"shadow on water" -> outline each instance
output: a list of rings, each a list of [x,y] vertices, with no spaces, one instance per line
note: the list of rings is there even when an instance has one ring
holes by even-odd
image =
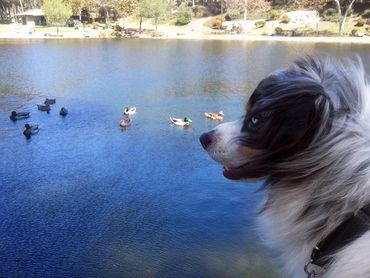
[[[253,89],[266,74],[288,63],[302,53],[329,53],[339,57],[356,52],[369,62],[369,56],[363,46],[345,45],[301,44],[201,41],[90,40],[86,41],[64,40],[60,41],[0,42],[0,167],[1,186],[0,191],[0,276],[41,277],[277,277],[272,254],[260,245],[255,226],[255,218],[262,195],[255,192],[259,184],[244,185],[225,180],[222,176],[220,166],[213,162],[201,148],[198,138],[201,133],[214,127],[217,123],[204,119],[204,111],[224,111],[228,122],[243,115],[244,102]],[[139,112],[132,116],[133,124],[122,133],[119,124],[124,106],[136,106]],[[22,134],[22,127],[27,122],[40,124],[40,133],[27,141]],[[36,104],[41,103],[45,97],[56,97],[57,101],[49,115],[37,110]],[[11,110],[31,110],[31,118],[26,121],[12,122],[8,119]],[[169,117],[190,117],[193,121],[192,126],[186,129],[169,124]],[[61,106],[67,107],[70,113],[64,118],[57,115]]]

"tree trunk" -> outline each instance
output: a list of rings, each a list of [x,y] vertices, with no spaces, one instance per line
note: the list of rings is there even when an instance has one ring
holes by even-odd
[[[244,3],[244,21],[248,20],[247,19],[247,0],[245,0]]]
[[[22,0],[19,0],[19,1],[21,8],[21,12],[25,12],[24,11]]]
[[[79,12],[79,21],[82,22],[82,9],[80,9]]]
[[[224,3],[223,2],[225,1],[221,0],[221,15],[223,13],[223,9],[224,9],[223,5]]]
[[[192,7],[195,7],[195,0],[192,0]]]
[[[143,16],[140,15],[139,22],[139,33],[143,32],[142,31],[142,22]]]
[[[59,35],[59,26],[57,26],[57,35]]]
[[[353,4],[354,4],[355,0],[352,0],[350,4],[346,10],[343,16],[342,15],[341,6],[339,0],[335,0],[335,1],[337,5],[338,13],[340,18],[339,21],[339,26],[338,35],[341,36],[343,35],[343,33],[345,21],[350,9],[351,9]]]

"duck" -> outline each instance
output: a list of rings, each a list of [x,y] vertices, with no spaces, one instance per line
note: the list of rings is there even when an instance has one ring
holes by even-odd
[[[59,114],[64,117],[65,116],[68,114],[68,110],[64,107],[63,106],[60,110]]]
[[[37,134],[39,130],[39,129],[38,125],[33,125],[25,124],[23,133],[27,139],[30,139],[31,135]]]
[[[38,110],[43,111],[45,111],[49,113],[50,109],[51,111],[50,104],[45,104],[47,105],[37,105],[38,109]]]
[[[223,111],[219,111],[218,113],[206,112],[204,113],[206,117],[212,120],[221,121],[223,121],[224,117],[224,115]]]
[[[172,124],[180,126],[189,126],[192,121],[190,118],[186,117],[183,119],[178,118],[174,118],[170,117],[170,120]]]
[[[120,122],[120,126],[122,127],[126,127],[132,124],[132,119],[128,118],[123,118]]]
[[[17,113],[16,111],[12,111],[10,116],[10,120],[15,121],[23,119],[26,119],[30,117],[30,112],[19,112]]]
[[[130,107],[132,108],[126,107],[125,106],[123,114],[126,115],[131,115],[136,113],[136,107]]]
[[[52,99],[46,98],[44,102],[45,105],[51,105],[56,103],[56,99]]]

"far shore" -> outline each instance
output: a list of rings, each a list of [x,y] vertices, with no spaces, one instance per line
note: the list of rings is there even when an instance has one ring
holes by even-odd
[[[358,44],[370,44],[370,36],[356,37],[351,36],[335,37],[326,37],[322,36],[318,37],[308,37],[302,36],[296,37],[288,36],[273,36],[249,33],[237,34],[232,34],[214,30],[206,27],[203,24],[207,18],[196,20],[185,26],[159,25],[157,32],[153,25],[145,22],[143,25],[145,32],[141,33],[135,32],[133,38],[144,39],[157,39],[164,40],[168,39],[187,40],[212,40],[235,41],[259,41],[309,43],[335,43]],[[25,40],[76,39],[117,39],[117,37],[112,35],[113,29],[99,29],[85,28],[77,30],[70,28],[62,27],[58,36],[55,27],[39,28],[30,29],[25,26],[14,24],[9,25],[0,25],[0,40]],[[125,27],[133,30],[137,30],[137,23],[127,23]]]
[[[167,40],[165,39],[174,40],[212,40],[235,41],[264,41],[279,42],[314,43],[329,43],[364,44],[370,44],[370,37],[364,37],[360,38],[354,37],[293,37],[271,36],[240,34],[188,34],[184,33],[178,34],[167,33],[162,31],[164,36],[154,37],[148,34],[143,34],[139,35],[134,39],[144,39]],[[108,36],[101,37],[99,36],[86,36],[82,34],[74,33],[67,33],[65,32],[58,36],[54,34],[51,36],[46,36],[42,33],[24,34],[19,34],[0,32],[0,40],[39,40],[72,39],[121,39],[116,37]],[[125,39],[127,38],[120,38]]]

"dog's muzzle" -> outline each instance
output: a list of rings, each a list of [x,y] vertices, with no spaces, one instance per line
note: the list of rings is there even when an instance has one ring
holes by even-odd
[[[205,133],[203,133],[200,137],[200,142],[202,146],[206,151],[207,149],[207,148],[212,142],[214,135],[215,131],[213,129],[212,131]]]

